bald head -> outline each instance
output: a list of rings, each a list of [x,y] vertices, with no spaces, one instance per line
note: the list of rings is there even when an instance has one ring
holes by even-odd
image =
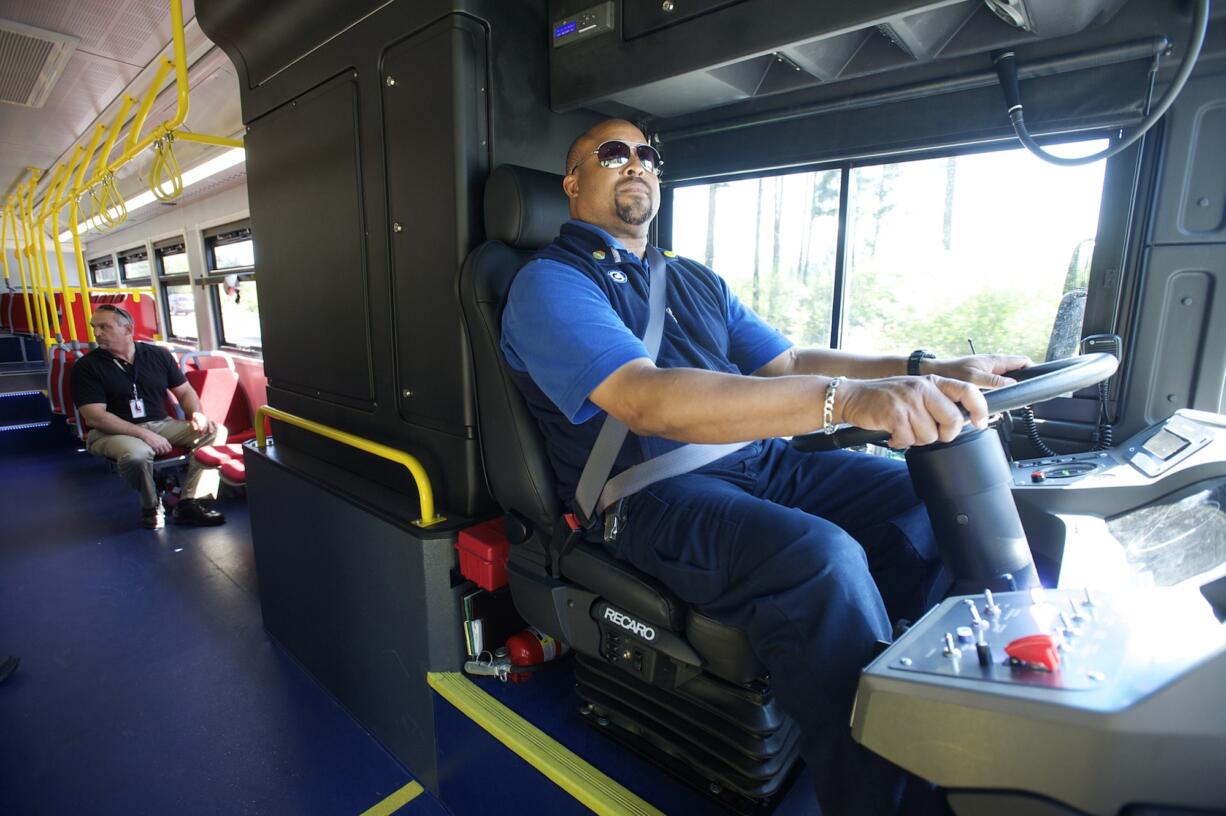
[[[609,138],[619,138],[601,135],[611,129],[623,130],[628,128],[638,135],[637,141],[647,141],[641,131],[629,121],[620,119],[609,119],[597,124],[576,138],[569,148],[566,159],[565,169],[568,174],[588,155],[592,153],[598,145]]]
[[[648,143],[640,128],[625,120],[611,119],[595,125],[576,139],[568,152],[563,188],[568,197],[571,217],[595,224],[625,243],[628,248],[644,245],[649,226],[657,211],[659,202],[659,181],[656,175],[644,167],[632,149],[627,163],[619,167],[606,167],[592,155],[598,146],[607,141],[622,141],[632,146]]]

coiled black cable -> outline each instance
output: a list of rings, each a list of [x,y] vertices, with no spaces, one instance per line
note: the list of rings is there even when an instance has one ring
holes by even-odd
[[[1104,379],[1099,385],[1100,412],[1097,426],[1093,436],[1094,444],[1092,450],[1101,451],[1113,447],[1113,428],[1108,419],[1107,409],[1108,389],[1108,382]]]
[[[1033,447],[1040,456],[1054,456],[1055,452],[1041,439],[1037,426],[1033,409],[1031,406],[1026,406],[1020,409],[1022,420],[1022,424],[1028,439]]]

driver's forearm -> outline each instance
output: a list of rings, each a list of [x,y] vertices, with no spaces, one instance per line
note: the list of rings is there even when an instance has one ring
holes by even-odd
[[[636,434],[663,437],[692,443],[727,443],[806,433],[822,427],[827,377],[801,376],[761,378],[683,368],[660,369],[651,367],[628,373],[604,399],[596,400],[600,390],[592,395],[595,401],[627,424]],[[840,421],[837,404],[834,421]]]
[[[874,379],[906,375],[907,356],[885,356],[857,354],[841,350],[808,348],[795,349],[792,359],[792,367],[788,374],[817,374],[829,377],[842,376],[860,379]]]
[[[141,426],[125,420],[109,411],[84,416],[85,421],[90,427],[110,434],[127,435],[142,439],[148,430]]]

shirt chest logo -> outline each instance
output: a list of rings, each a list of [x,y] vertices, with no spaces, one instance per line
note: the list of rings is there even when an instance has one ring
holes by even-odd
[[[620,269],[613,269],[608,272],[609,277],[616,283],[623,284],[627,282],[628,278]]]

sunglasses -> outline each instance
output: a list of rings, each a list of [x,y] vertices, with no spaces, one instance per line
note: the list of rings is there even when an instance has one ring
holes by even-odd
[[[662,160],[658,151],[652,146],[645,143],[633,144],[619,140],[610,140],[602,143],[588,155],[596,155],[601,166],[612,169],[622,167],[630,162],[632,151],[645,170],[659,176],[662,170]],[[589,157],[586,156],[568,172],[573,173]]]

